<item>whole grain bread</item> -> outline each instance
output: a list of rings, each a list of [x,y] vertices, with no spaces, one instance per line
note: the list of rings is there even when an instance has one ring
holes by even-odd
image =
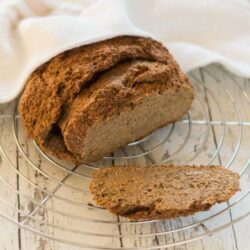
[[[34,139],[44,151],[51,153],[60,159],[65,159],[77,163],[94,161],[123,145],[145,136],[154,130],[178,119],[188,111],[194,97],[192,86],[188,79],[181,71],[178,65],[168,51],[160,43],[149,38],[122,36],[93,44],[76,48],[58,55],[34,71],[29,78],[20,100],[19,111],[30,138]]]
[[[106,208],[112,213],[122,216],[128,217],[134,220],[143,219],[164,219],[173,218],[190,215],[199,211],[208,210],[212,205],[226,201],[239,190],[239,175],[220,166],[176,166],[171,165],[167,166],[152,166],[148,167],[128,166],[113,166],[94,171],[93,175],[93,179],[90,185],[90,189],[97,204]]]

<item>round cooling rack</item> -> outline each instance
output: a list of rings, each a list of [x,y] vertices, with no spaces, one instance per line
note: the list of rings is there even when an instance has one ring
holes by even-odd
[[[248,79],[239,78],[217,65],[210,66],[193,71],[189,75],[195,88],[196,98],[188,114],[179,121],[158,130],[139,141],[134,142],[120,149],[98,162],[76,166],[60,161],[42,152],[36,143],[28,139],[18,113],[18,101],[0,107],[0,145],[1,157],[0,180],[0,216],[17,226],[21,232],[27,232],[31,235],[38,236],[59,245],[65,245],[70,249],[156,249],[170,247],[192,242],[220,232],[224,229],[228,229],[234,232],[235,224],[250,215],[250,181],[248,176],[250,172],[250,111],[250,83]],[[241,189],[229,202],[216,205],[208,211],[199,213],[192,216],[162,221],[130,221],[125,218],[115,216],[94,203],[88,188],[93,170],[110,165],[128,164],[135,163],[141,166],[173,163],[177,164],[222,165],[239,173]]]

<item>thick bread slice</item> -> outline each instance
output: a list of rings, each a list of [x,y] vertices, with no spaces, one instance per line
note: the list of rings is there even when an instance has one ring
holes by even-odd
[[[34,139],[45,152],[51,153],[58,158],[78,163],[95,160],[119,146],[147,134],[158,127],[178,118],[187,111],[193,98],[193,92],[190,81],[181,71],[178,65],[168,51],[160,43],[149,38],[126,36],[122,36],[73,49],[60,54],[38,68],[30,76],[20,100],[19,109],[22,120],[30,138]],[[152,114],[152,110],[162,116],[164,111],[165,118],[157,118],[159,122],[149,124],[145,131],[141,132],[141,126],[137,126],[139,121],[131,120],[132,116],[136,117],[141,112],[145,112],[150,105],[153,120],[156,114]],[[124,138],[120,139],[114,138],[114,133],[110,133],[110,126],[117,118],[121,122],[133,123],[134,130],[128,125],[129,130],[122,135],[116,135]],[[98,140],[97,135],[92,145],[88,145],[93,138],[93,133],[103,124],[102,135]],[[181,105],[176,106],[177,110],[173,117],[170,113],[170,107],[168,103],[172,101],[177,102]],[[110,81],[114,84],[100,84],[100,78],[106,78],[106,82]],[[110,141],[114,139],[114,143],[107,146],[106,140]],[[120,130],[114,129],[115,134],[123,130],[125,123]],[[122,77],[115,74],[116,70],[121,72]],[[127,112],[129,116],[127,120],[123,120]],[[102,148],[100,143],[105,143],[105,149]],[[98,152],[93,153],[95,144]],[[135,72],[129,71],[125,71],[133,68]],[[169,97],[173,92],[173,100]],[[149,115],[144,118],[150,120]],[[141,68],[138,64],[144,64]],[[133,133],[126,138],[124,136]],[[88,115],[82,114],[87,111]],[[134,113],[130,112],[135,109]]]
[[[239,175],[231,171],[219,166],[171,166],[153,166],[147,167],[125,166],[114,166],[101,169],[94,172],[92,181],[90,187],[94,200],[100,205],[106,208],[111,212],[118,215],[128,217],[134,220],[143,219],[165,219],[191,215],[198,211],[208,210],[212,205],[226,201],[239,190]]]
[[[66,112],[63,119],[59,123],[67,149],[84,162],[94,161],[105,155],[112,152],[119,147],[147,135],[154,130],[178,119],[184,115],[189,109],[193,99],[193,91],[191,87],[185,80],[176,68],[158,62],[138,61],[134,61],[120,64],[102,75],[98,80],[76,97],[73,103]]]

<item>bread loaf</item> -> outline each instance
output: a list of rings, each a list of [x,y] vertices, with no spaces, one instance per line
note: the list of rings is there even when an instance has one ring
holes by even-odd
[[[188,79],[182,72],[173,58],[161,44],[149,38],[123,36],[70,50],[55,57],[34,71],[29,78],[20,100],[19,111],[30,138],[34,139],[44,151],[52,154],[58,158],[78,163],[94,161],[122,146],[137,139],[147,135],[156,129],[177,120],[187,112],[194,97],[192,85]]]
[[[219,166],[176,166],[171,165],[167,166],[153,166],[147,167],[125,166],[117,166],[109,167],[98,170],[93,173],[93,179],[90,185],[90,189],[97,204],[106,208],[111,212],[118,215],[128,217],[134,220],[143,219],[162,219],[175,218],[181,216],[187,216],[199,211],[208,210],[213,204],[227,201],[235,192],[239,190],[239,175],[231,171]]]

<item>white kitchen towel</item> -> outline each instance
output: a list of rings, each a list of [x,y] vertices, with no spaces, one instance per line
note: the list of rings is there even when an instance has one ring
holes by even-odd
[[[246,4],[239,0],[148,0],[67,0],[2,0],[0,4],[0,102],[6,102],[15,98],[21,91],[29,74],[37,67],[63,51],[82,45],[91,43],[119,35],[129,35],[150,36],[162,42],[171,51],[185,72],[197,67],[213,62],[220,62],[229,70],[243,76],[250,77],[250,5]]]

